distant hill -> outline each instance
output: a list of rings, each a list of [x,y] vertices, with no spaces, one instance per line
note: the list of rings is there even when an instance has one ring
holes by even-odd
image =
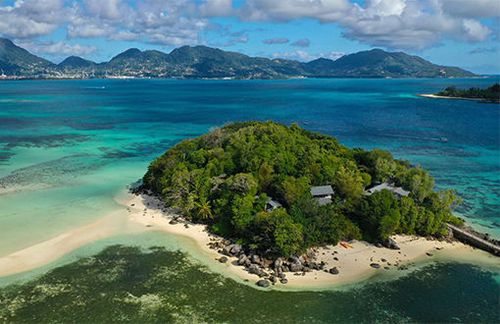
[[[16,45],[8,39],[0,38],[0,74],[3,73],[7,75],[18,75],[34,73],[45,73],[55,68],[55,64],[49,61],[32,54],[26,50]]]
[[[77,56],[70,56],[57,65],[59,66],[58,67],[62,69],[76,69],[94,67],[98,64],[92,61],[88,60],[87,60]]]
[[[132,48],[125,51],[117,55],[110,60],[107,64],[108,67],[120,67],[128,65],[131,66],[145,65],[160,64],[165,64],[168,55],[162,52],[154,50],[142,51],[136,48]]]
[[[460,68],[436,65],[417,56],[413,56],[400,52],[388,52],[378,49],[360,52],[344,56],[336,60],[321,58],[305,63],[292,60],[252,57],[239,53],[203,46],[182,46],[169,53],[153,50],[142,51],[136,48],[129,49],[115,56],[108,62],[98,64],[76,56],[69,57],[57,65],[32,54],[8,40],[0,38],[0,71],[7,75],[31,78],[82,78],[126,76],[134,77],[183,78],[221,78],[244,79],[283,79],[297,77],[331,77],[373,78],[442,77],[470,77],[475,75]]]
[[[267,58],[251,57],[240,53],[225,51],[219,49],[202,46],[184,46],[174,50],[168,55],[170,64],[174,65],[177,68],[176,73],[186,76],[200,78],[208,77],[211,78],[222,78],[226,77],[237,78],[260,78],[264,79],[283,78],[305,75],[306,73],[302,68],[302,63],[289,60],[272,60]]]
[[[455,67],[440,66],[432,63],[417,56],[412,56],[402,52],[387,52],[380,49],[367,50],[344,56],[334,61],[322,58],[313,61],[306,64],[310,73],[318,76],[331,77],[375,77],[373,78],[388,77],[398,78],[405,77],[470,77],[475,75],[471,72]]]

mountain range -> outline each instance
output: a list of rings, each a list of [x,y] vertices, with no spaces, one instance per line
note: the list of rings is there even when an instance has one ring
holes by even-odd
[[[426,77],[473,77],[473,73],[459,68],[437,65],[417,56],[412,56],[402,52],[389,52],[379,49],[374,49],[346,55],[336,60],[321,58],[308,62],[302,62],[284,59],[273,59],[258,57],[252,57],[239,53],[203,46],[182,46],[169,53],[153,50],[142,51],[135,48],[129,49],[117,55],[107,62],[97,63],[75,56],[70,56],[57,65],[39,57],[16,45],[8,39],[0,38],[0,74],[2,78],[98,78],[111,77],[196,78],[266,79],[281,79],[297,77],[393,78]]]

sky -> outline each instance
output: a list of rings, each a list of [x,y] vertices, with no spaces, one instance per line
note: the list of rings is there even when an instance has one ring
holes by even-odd
[[[402,51],[425,58],[437,64],[459,66],[477,73],[500,74],[500,0],[0,0],[0,37],[8,38],[34,53],[57,63],[70,55],[76,55],[99,62],[106,61],[127,48],[155,49],[167,52],[182,45],[204,45],[242,53],[253,56],[276,57],[307,61],[320,57],[335,59],[343,55],[373,48],[380,48],[391,51]]]

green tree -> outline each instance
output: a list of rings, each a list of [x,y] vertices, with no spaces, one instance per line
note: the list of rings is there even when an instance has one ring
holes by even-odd
[[[266,192],[269,188],[273,179],[273,168],[268,162],[264,161],[261,165],[259,169],[258,175],[259,189],[264,192]]]
[[[303,240],[302,227],[300,224],[293,223],[289,217],[277,222],[276,227],[274,231],[274,239],[280,255],[289,256],[297,253],[301,251],[302,247]]]
[[[160,196],[170,206],[180,208],[183,214],[194,221],[210,224],[210,230],[225,237],[235,239],[256,250],[273,255],[297,253],[311,246],[326,244],[335,244],[338,240],[363,237],[369,240],[382,240],[394,233],[414,233],[422,235],[443,235],[446,230],[446,222],[461,224],[461,220],[451,213],[458,201],[451,192],[434,192],[434,181],[428,172],[405,161],[394,159],[389,152],[377,149],[370,151],[359,149],[352,150],[339,144],[335,138],[301,129],[297,124],[289,127],[272,122],[245,122],[226,125],[198,138],[183,141],[170,149],[151,163],[143,179],[144,186]],[[369,197],[363,195],[364,188],[380,181],[391,181],[411,192],[410,196],[397,199],[390,191],[382,191]],[[336,188],[332,204],[321,206],[310,195],[311,185],[331,184]],[[270,213],[263,210],[269,196],[284,206]],[[482,89],[470,89],[471,95],[479,96],[484,94]]]
[[[343,166],[338,170],[336,177],[335,184],[337,189],[342,196],[347,199],[351,200],[355,200],[359,199],[362,195],[364,190],[363,183],[363,179],[361,175],[357,170],[348,168]]]
[[[285,179],[282,183],[282,189],[283,193],[282,195],[288,206],[292,206],[297,200],[304,196],[310,195],[310,185],[308,177],[302,177],[297,179],[290,176],[285,178]]]
[[[232,222],[237,231],[243,232],[247,227],[253,220],[255,216],[254,204],[255,200],[255,195],[249,195],[241,196],[237,195],[233,197],[232,204]]]
[[[394,233],[399,226],[400,216],[398,200],[394,197],[393,193],[388,190],[382,190],[364,198],[360,206],[358,214],[358,220],[366,238],[371,241],[384,240]]]
[[[198,219],[202,220],[203,221],[207,221],[212,220],[214,215],[213,214],[211,205],[209,201],[204,197],[200,197],[200,199],[195,204],[196,210],[197,208],[197,213]]]

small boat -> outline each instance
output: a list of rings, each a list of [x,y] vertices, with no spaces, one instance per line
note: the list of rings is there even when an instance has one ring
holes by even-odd
[[[448,140],[446,137],[440,137],[440,141],[445,143],[449,141]]]

